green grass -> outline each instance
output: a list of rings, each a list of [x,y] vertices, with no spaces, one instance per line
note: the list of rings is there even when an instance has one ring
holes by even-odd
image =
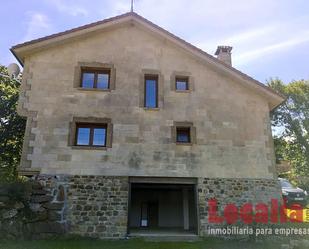
[[[34,241],[0,241],[0,249],[241,249],[245,248],[256,249],[279,249],[281,243],[269,242],[257,243],[251,242],[231,241],[227,241],[216,239],[209,239],[193,242],[153,242],[145,241],[140,239],[118,240],[113,241],[105,240],[81,239],[79,238],[75,239],[71,238],[71,239],[46,240]]]

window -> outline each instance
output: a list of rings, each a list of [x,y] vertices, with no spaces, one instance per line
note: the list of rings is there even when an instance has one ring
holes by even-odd
[[[175,79],[176,84],[175,89],[176,87],[176,91],[185,91],[189,90],[189,78],[187,77],[176,77],[176,81]]]
[[[110,91],[115,90],[116,78],[116,70],[113,64],[109,63],[93,62],[78,62],[74,69],[74,75],[73,86],[79,90],[86,91]]]
[[[74,117],[70,124],[69,145],[72,146],[72,149],[102,149],[104,150],[112,147],[112,136],[113,126],[111,122],[111,119],[107,118],[87,117],[86,118],[82,117]]]
[[[178,145],[191,145],[196,144],[196,127],[194,127],[192,122],[175,122],[174,120],[174,125],[170,128],[172,128],[172,141]]]
[[[190,127],[176,127],[176,142],[179,143],[189,143],[191,142],[190,131]]]
[[[171,90],[180,93],[189,93],[193,91],[194,89],[194,78],[190,72],[180,71],[173,71],[170,77],[170,80]]]
[[[80,146],[89,146],[106,147],[107,124],[89,124],[77,123],[76,126],[76,141],[75,145]]]
[[[142,69],[141,72],[139,79],[139,90],[138,88],[139,96],[139,107],[143,108],[146,111],[159,111],[163,106],[163,84],[164,80],[163,76],[160,72],[159,70],[153,69]]]
[[[144,107],[149,108],[158,108],[158,76],[156,75],[146,75],[145,77],[144,96]]]
[[[110,69],[100,69],[92,68],[94,69],[88,68],[84,68],[82,69],[81,80],[81,86],[82,88],[91,89],[98,89],[105,90],[110,89]]]

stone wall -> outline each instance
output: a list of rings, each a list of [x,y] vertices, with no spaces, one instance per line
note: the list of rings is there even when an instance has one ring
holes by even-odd
[[[215,224],[210,224],[208,220],[208,200],[212,199],[216,199],[218,203],[218,214],[222,215],[225,205],[232,203],[239,207],[245,203],[250,203],[254,205],[257,203],[262,203],[269,204],[272,199],[276,199],[280,202],[282,197],[281,194],[281,189],[278,180],[272,179],[240,179],[208,178],[199,178],[198,183],[198,205],[200,226],[199,228],[201,237],[207,235],[207,230],[209,226],[215,226]]]
[[[31,181],[23,183],[18,183],[4,184],[0,185],[0,238],[9,239],[42,239],[66,233],[66,222],[64,218],[65,206],[65,190],[62,185],[58,185],[59,181],[56,177],[47,177],[49,178],[31,180]]]
[[[68,198],[68,207],[69,233],[90,237],[105,238],[116,238],[125,237],[127,232],[128,199],[128,177],[93,176],[74,176],[69,179]]]
[[[118,238],[125,237],[127,232],[128,196],[128,177],[82,176],[62,176],[40,175],[25,183],[15,183],[0,186],[0,238],[11,238],[39,239],[66,234],[73,234],[90,237],[101,238]]]
[[[272,140],[269,127],[269,103],[264,97],[248,87],[251,84],[243,84],[209,64],[203,63],[168,41],[137,25],[128,24],[106,31],[93,34],[84,39],[80,39],[39,51],[26,57],[19,106],[19,113],[28,117],[27,127],[20,170],[36,170],[42,174],[49,174],[131,176],[193,177],[256,178],[274,178]],[[113,126],[111,148],[100,150],[77,149],[68,142],[71,134],[70,124],[75,118],[103,118],[110,119]],[[116,71],[115,87],[110,91],[90,91],[75,87],[76,78],[75,69],[82,63],[111,63]],[[161,75],[159,88],[160,98],[159,109],[149,110],[140,106],[140,97],[144,95],[141,86],[145,72],[156,72]],[[196,143],[191,146],[176,145],[172,135],[173,122],[191,122],[196,130]],[[177,92],[171,88],[176,76],[187,75],[195,82],[192,90],[187,92]]]

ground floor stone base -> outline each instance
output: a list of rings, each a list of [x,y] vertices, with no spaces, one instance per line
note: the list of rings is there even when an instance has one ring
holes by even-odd
[[[130,187],[131,187],[130,177],[116,176],[60,176],[40,175],[32,178],[32,180],[40,185],[25,202],[29,201],[37,203],[36,205],[30,204],[40,210],[47,209],[49,216],[49,223],[51,219],[53,224],[60,223],[62,228],[59,233],[75,234],[83,236],[99,238],[123,238],[127,236],[129,232],[130,203],[131,199]],[[194,213],[196,221],[196,233],[201,236],[207,236],[207,229],[214,224],[209,224],[209,210],[208,201],[215,198],[218,202],[218,213],[222,214],[225,205],[231,203],[240,206],[246,203],[252,203],[253,205],[260,202],[266,203],[270,203],[271,199],[276,199],[281,200],[281,190],[277,179],[251,179],[195,178],[194,191],[190,193],[196,196],[191,198],[195,200]],[[5,212],[1,211],[2,216],[0,222],[3,222]],[[27,207],[27,202],[23,204]],[[37,231],[38,236],[41,231]],[[172,199],[168,196],[167,200]],[[176,208],[178,211],[183,209]]]

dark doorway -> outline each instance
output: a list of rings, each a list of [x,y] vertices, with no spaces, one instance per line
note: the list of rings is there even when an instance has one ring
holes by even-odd
[[[149,204],[148,202],[149,208],[149,226],[150,228],[154,228],[158,227],[158,203],[156,202],[150,202]]]
[[[150,183],[131,183],[129,215],[129,233],[140,231],[164,231],[168,232],[171,231],[195,233],[197,232],[197,215],[195,185],[193,184],[172,184]]]

